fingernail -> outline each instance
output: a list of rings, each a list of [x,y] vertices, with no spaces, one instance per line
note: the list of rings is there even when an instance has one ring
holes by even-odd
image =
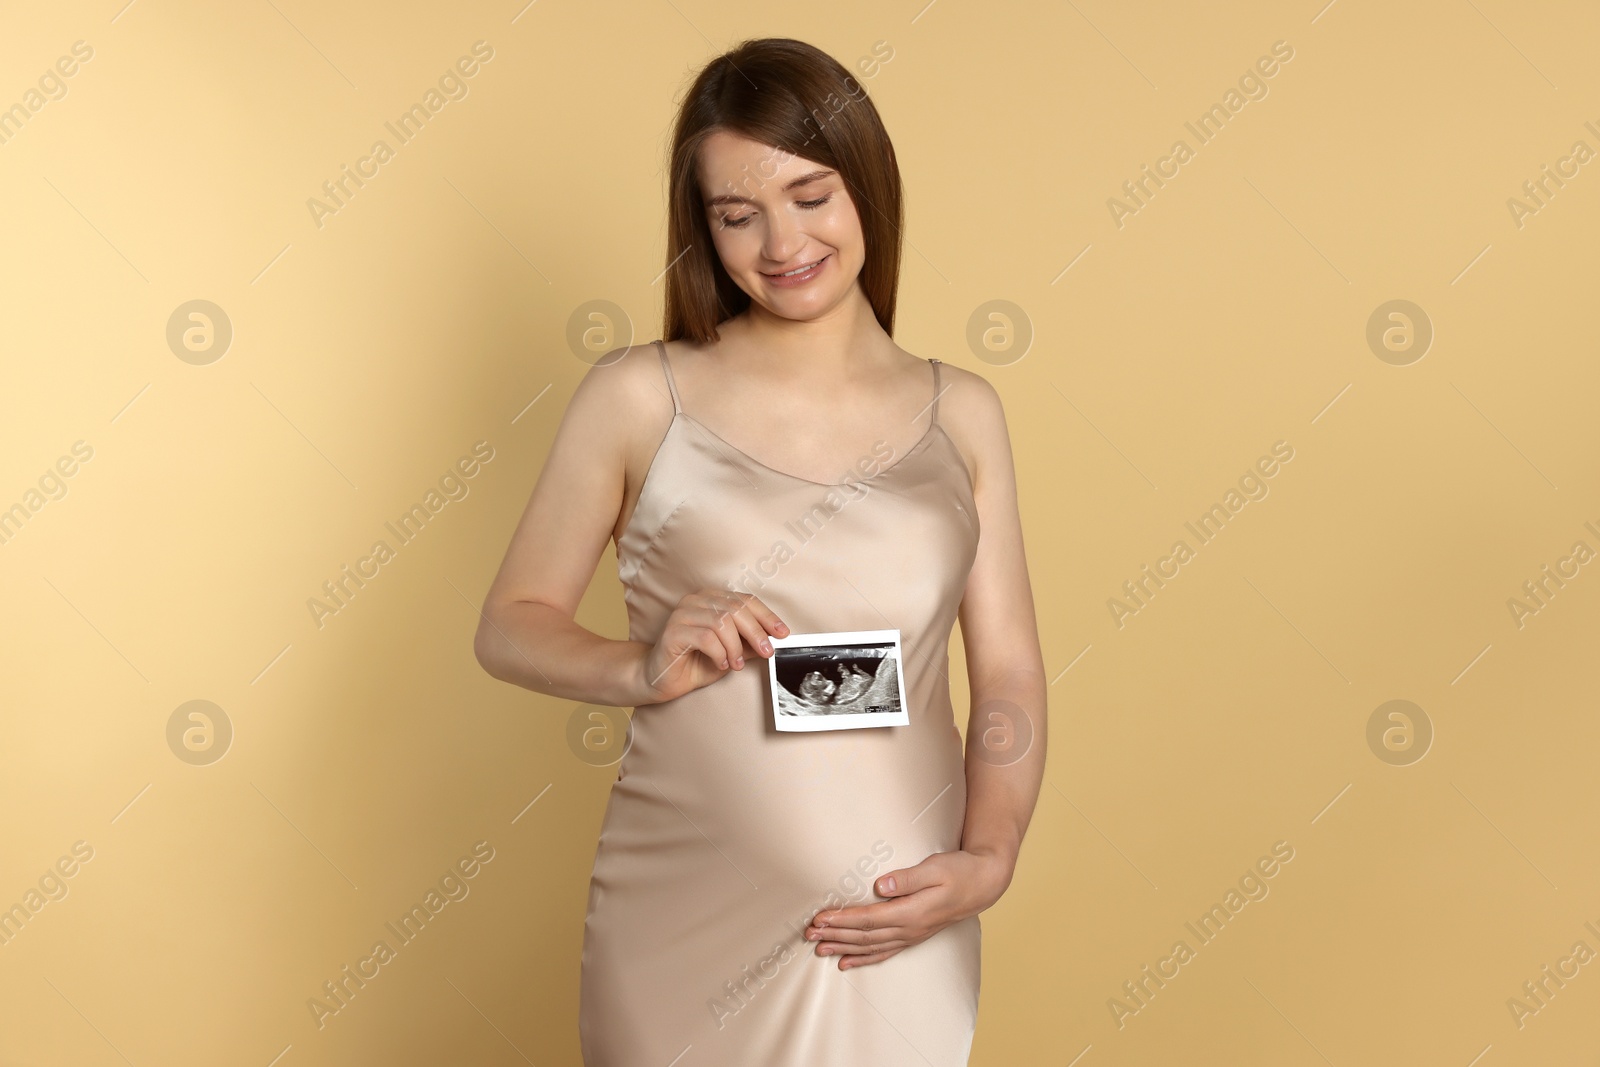
[[[742,657],[737,657],[734,661],[735,667],[738,668],[742,667],[744,661]]]
[[[721,667],[726,670],[730,665],[725,657],[721,662]]]
[[[769,641],[763,640],[761,644],[761,652],[764,654],[770,654],[772,651],[772,646]]]
[[[883,882],[884,888],[886,892],[893,892],[896,888],[896,883],[894,877],[886,877]]]

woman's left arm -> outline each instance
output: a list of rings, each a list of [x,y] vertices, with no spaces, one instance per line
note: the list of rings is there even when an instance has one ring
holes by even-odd
[[[840,955],[840,969],[875,963],[993,905],[1009,886],[1043,778],[1047,733],[1047,685],[1023,543],[1012,450],[1000,398],[986,378],[960,370],[940,405],[957,411],[962,451],[972,455],[974,493],[981,536],[959,613],[971,693],[966,762],[967,806],[960,850],[935,854],[911,867],[887,872],[874,885],[884,901],[818,912],[806,932],[821,955]]]

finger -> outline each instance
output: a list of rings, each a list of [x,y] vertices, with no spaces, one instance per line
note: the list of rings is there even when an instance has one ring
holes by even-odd
[[[716,602],[704,597],[704,602],[684,613],[684,624],[700,631],[693,643],[708,655],[712,662],[726,669],[735,666],[735,661],[742,658],[742,652],[737,632],[726,625],[726,615]]]
[[[884,942],[902,938],[905,932],[903,928],[896,926],[884,926],[869,930],[865,930],[831,927],[819,929],[807,929],[807,937],[820,945],[835,943],[843,945],[862,946],[880,945]]]
[[[890,900],[829,911],[820,911],[814,917],[812,924],[825,932],[837,928],[865,930],[902,925],[911,911],[911,906],[907,898],[895,898]]]
[[[706,624],[723,646],[729,664],[736,669],[742,666],[744,658],[744,646],[735,614],[737,605],[727,600],[721,600],[714,603],[710,609]]]
[[[722,655],[721,644],[712,639],[702,631],[698,631],[704,639],[697,639],[695,630],[685,635],[680,635],[666,643],[666,649],[670,651],[680,640],[686,642],[682,648],[671,653],[669,660],[647,681],[650,687],[657,690],[663,681],[684,658],[698,651],[710,659],[714,670]]]
[[[924,864],[908,868],[893,870],[877,878],[874,884],[875,891],[881,896],[888,897],[904,896],[922,889],[941,883],[938,873],[930,869],[928,865]]]
[[[839,965],[840,970],[851,969],[879,962],[892,956],[901,950],[901,946],[889,950],[864,956],[855,956],[841,957]]]
[[[858,944],[839,942],[824,942],[817,947],[817,954],[823,956],[837,955],[844,956],[863,956],[875,954],[890,949],[897,950],[906,946],[910,943],[902,937],[871,944]]]
[[[716,635],[728,655],[730,664],[744,657],[744,648],[739,641],[739,628],[732,614],[739,608],[739,601],[729,595],[712,592],[702,596],[694,614],[694,621]]]
[[[779,636],[789,634],[789,629],[776,614],[753,594],[734,591],[727,594],[709,593],[704,598],[719,615],[727,615],[737,633],[757,655],[770,656],[772,651],[768,637],[769,632]],[[733,651],[734,667],[741,666],[737,661],[743,657],[743,644]]]
[[[786,636],[789,632],[789,627],[758,597],[753,594],[744,594],[747,598],[746,605],[754,618],[764,631],[775,636]]]
[[[731,612],[731,617],[739,633],[756,655],[765,657],[772,655],[772,647],[768,638],[768,633],[757,615],[746,602]]]
[[[692,625],[684,636],[685,646],[674,660],[695,651],[703,653],[713,665],[725,670],[731,665],[727,662],[726,647],[714,632],[703,627]]]

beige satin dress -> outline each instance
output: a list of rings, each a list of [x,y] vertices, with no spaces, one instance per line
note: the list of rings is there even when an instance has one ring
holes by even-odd
[[[980,922],[974,915],[879,963],[839,971],[837,956],[818,956],[803,931],[817,910],[880,900],[872,888],[878,876],[960,847],[966,800],[963,747],[950,700],[947,647],[980,534],[965,460],[938,422],[938,361],[933,359],[928,430],[909,450],[882,445],[833,485],[776,471],[730,445],[683,409],[664,344],[655,342],[675,411],[616,552],[632,639],[654,643],[681,597],[703,587],[735,588],[759,595],[795,633],[900,628],[909,725],[800,733],[774,727],[765,657],[679,698],[633,710],[630,742],[607,803],[593,868],[583,942],[579,1034],[586,1067],[952,1067],[969,1062],[980,984]]]

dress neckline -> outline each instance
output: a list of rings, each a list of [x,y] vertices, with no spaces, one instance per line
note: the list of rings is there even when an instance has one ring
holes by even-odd
[[[943,432],[938,419],[938,402],[944,390],[940,385],[939,365],[943,362],[936,357],[925,360],[932,369],[934,390],[927,430],[894,462],[870,476],[842,482],[820,482],[782,471],[767,464],[736,446],[686,411],[678,392],[664,340],[658,339],[652,343],[657,350],[664,377],[673,401],[674,416],[664,437],[669,436],[681,416],[693,423],[707,436],[761,470],[794,482],[812,487],[837,489],[852,485],[869,483],[893,470],[932,440],[936,429]],[[946,440],[954,447],[954,441],[945,433]],[[961,463],[965,471],[964,458]]]
[[[788,480],[819,488],[841,489],[850,486],[870,483],[894,470],[928,444],[932,439],[936,430],[942,433],[944,428],[936,421],[931,422],[920,438],[891,463],[870,475],[835,483],[817,481],[779,470],[765,463],[734,445],[695,417],[682,410],[674,412],[674,423],[681,418],[693,423],[706,435],[758,468]]]
[[[648,494],[669,451],[668,446],[680,421],[686,420],[701,428],[705,434],[760,470],[801,485],[822,489],[840,489],[852,485],[871,484],[895,471],[926,448],[938,436],[942,436],[950,445],[957,466],[970,494],[975,489],[965,461],[941,423],[933,422],[922,436],[894,462],[871,475],[851,482],[831,483],[816,482],[772,468],[729,443],[682,409],[675,411],[645,472],[639,492],[627,521],[615,542],[620,556],[623,543],[638,522]],[[728,462],[726,454],[718,450],[718,458]]]
[[[976,490],[964,457],[938,418],[938,401],[942,390],[938,386],[938,366],[942,361],[935,358],[926,360],[933,367],[935,388],[929,425],[922,435],[892,463],[868,476],[837,483],[815,481],[774,468],[734,445],[686,411],[679,397],[663,341],[658,340],[652,343],[657,348],[665,379],[673,399],[674,413],[649,463],[629,517],[616,541],[620,557],[623,541],[634,528],[658,470],[668,452],[668,445],[681,421],[692,422],[714,446],[719,460],[732,464],[729,452],[745,461],[745,465],[795,484],[816,489],[842,489],[854,485],[870,485],[900,469],[902,465],[925,450],[932,441],[942,436],[949,446],[970,496]]]

